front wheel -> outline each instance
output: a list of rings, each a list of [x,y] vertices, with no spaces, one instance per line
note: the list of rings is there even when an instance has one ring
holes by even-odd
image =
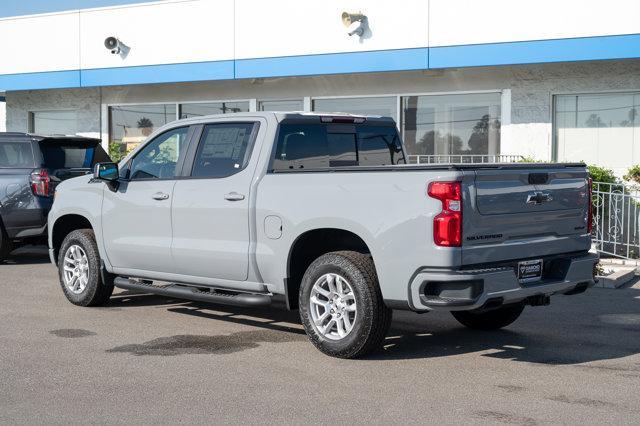
[[[496,330],[507,326],[516,321],[524,310],[524,304],[511,304],[495,309],[483,312],[469,311],[453,311],[451,312],[455,319],[463,325],[469,328],[481,330]]]
[[[109,274],[105,274],[107,282],[102,281],[100,258],[93,231],[89,229],[74,230],[67,235],[63,242],[59,253],[58,264],[60,284],[66,297],[71,303],[81,306],[97,306],[106,303],[109,299],[114,289],[113,282]]]
[[[356,358],[366,355],[381,346],[391,322],[392,312],[383,302],[374,265],[371,256],[351,251],[341,251],[323,254],[309,266],[302,280],[299,296],[300,316],[305,329],[311,341],[319,350],[328,355],[341,358]]]

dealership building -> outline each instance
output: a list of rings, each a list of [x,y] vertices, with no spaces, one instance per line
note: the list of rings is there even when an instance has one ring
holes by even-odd
[[[104,0],[37,0],[0,4],[0,39],[3,47],[0,62],[0,96],[6,100],[6,130],[49,134],[79,134],[101,138],[105,145],[125,152],[144,140],[157,127],[180,118],[240,111],[326,111],[390,116],[395,119],[413,161],[512,160],[524,156],[541,160],[582,161],[614,169],[620,176],[640,158],[640,0],[579,0],[522,2],[510,0],[358,0],[170,0],[164,1]]]

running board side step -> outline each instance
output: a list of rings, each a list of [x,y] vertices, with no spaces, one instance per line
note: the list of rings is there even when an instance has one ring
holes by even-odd
[[[267,294],[245,293],[221,293],[214,290],[208,291],[202,291],[197,288],[178,284],[170,284],[162,286],[147,282],[120,277],[116,277],[114,281],[115,286],[122,289],[139,291],[153,294],[181,299],[237,306],[252,307],[258,307],[269,306],[271,303],[271,295]]]

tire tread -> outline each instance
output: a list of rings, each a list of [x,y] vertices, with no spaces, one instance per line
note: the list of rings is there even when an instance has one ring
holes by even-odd
[[[384,304],[378,283],[378,279],[373,260],[370,255],[352,251],[338,251],[327,253],[321,256],[310,265],[308,271],[313,269],[316,264],[339,264],[346,261],[356,268],[363,276],[367,288],[362,295],[370,308],[368,312],[363,309],[358,310],[359,315],[366,315],[369,321],[365,320],[365,324],[370,324],[370,329],[361,334],[357,340],[348,347],[341,349],[334,349],[320,340],[311,326],[306,324],[308,320],[308,311],[304,316],[301,308],[301,316],[311,341],[319,350],[328,355],[341,358],[358,358],[368,354],[381,347],[392,320],[392,311]],[[307,301],[303,300],[303,289],[301,285],[299,306],[306,306]]]
[[[110,298],[114,290],[113,277],[109,273],[100,274],[100,267],[101,263],[93,229],[78,229],[69,233],[65,238],[61,246],[60,252],[58,256],[58,266],[61,286],[65,295],[70,302],[79,306],[91,307],[104,305]],[[97,275],[97,283],[93,289],[93,294],[87,293],[85,297],[81,298],[77,298],[69,292],[64,283],[61,268],[61,260],[66,250],[66,246],[74,239],[82,244],[88,257],[94,268]],[[106,282],[103,282],[103,276],[106,276]]]

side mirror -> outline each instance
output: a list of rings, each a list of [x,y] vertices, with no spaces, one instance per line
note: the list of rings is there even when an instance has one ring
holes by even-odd
[[[99,180],[103,180],[109,182],[114,182],[118,181],[119,177],[119,172],[117,163],[96,163],[94,170],[94,178]]]

